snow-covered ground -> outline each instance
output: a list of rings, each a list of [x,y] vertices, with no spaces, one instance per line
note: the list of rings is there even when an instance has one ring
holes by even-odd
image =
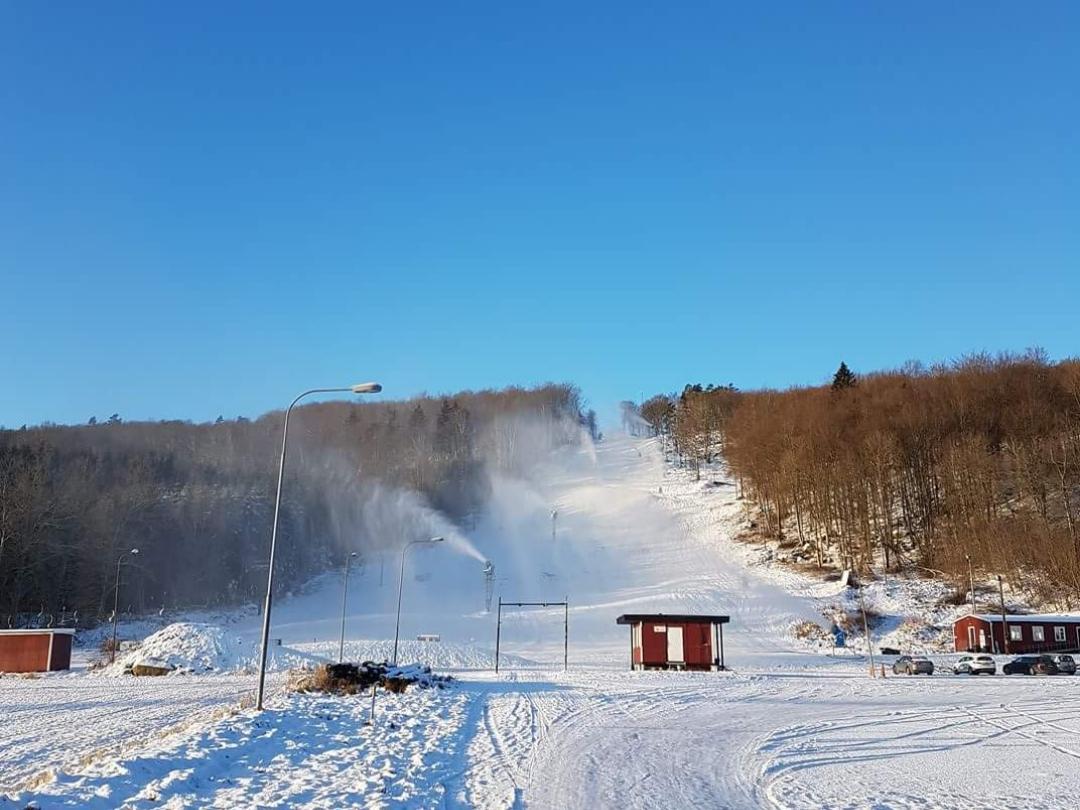
[[[251,674],[204,674],[135,679],[94,672],[0,681],[0,807],[293,807],[891,807],[1071,807],[1080,788],[1080,678],[869,678],[862,658],[828,655],[791,636],[795,622],[820,621],[830,604],[847,598],[838,583],[811,579],[782,566],[761,566],[754,549],[732,539],[744,517],[729,482],[713,475],[700,482],[666,466],[655,442],[615,436],[595,448],[549,460],[526,479],[495,480],[492,509],[463,540],[408,552],[400,659],[430,662],[458,678],[449,688],[379,694],[374,725],[367,725],[368,698],[285,694],[276,679],[267,711],[258,715],[239,702],[254,685]],[[614,617],[629,612],[724,612],[732,617],[724,632],[730,673],[638,673],[626,671],[628,638]],[[341,616],[340,579],[330,574],[304,593],[280,600],[274,615],[275,667],[336,658]],[[346,619],[346,658],[384,658],[390,653],[399,558],[368,560],[353,573]],[[570,600],[570,671],[562,672],[562,609],[505,611],[502,670],[491,672],[495,617],[484,610],[484,558],[496,563],[496,600]],[[212,652],[216,669],[249,666],[258,636],[258,617],[246,613],[224,627]],[[877,600],[882,613],[903,616],[907,584],[883,584]],[[416,641],[424,633],[439,634],[440,642]],[[550,510],[558,509],[554,543]],[[172,654],[154,642],[155,657]]]

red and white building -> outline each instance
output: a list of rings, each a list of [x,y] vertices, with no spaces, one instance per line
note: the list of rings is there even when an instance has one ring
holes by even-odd
[[[653,614],[625,614],[617,618],[617,624],[631,626],[630,651],[631,669],[724,670],[723,625],[729,622],[729,617],[717,615]]]
[[[1032,615],[970,614],[954,621],[954,643],[956,652],[986,652],[1004,654],[1080,651],[1080,616],[1047,614]]]

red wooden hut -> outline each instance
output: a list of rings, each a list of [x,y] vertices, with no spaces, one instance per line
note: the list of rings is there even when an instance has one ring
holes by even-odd
[[[68,628],[44,628],[40,629],[8,629],[0,630],[0,672],[36,672],[65,670],[70,667],[71,648],[75,630]]]
[[[617,624],[631,626],[631,669],[725,670],[722,625],[729,622],[729,616],[661,614],[625,614],[617,618]]]
[[[970,614],[954,621],[954,641],[956,653],[972,651],[1017,654],[1055,651],[1060,652],[1080,650],[1080,616],[1046,614],[1030,615]]]

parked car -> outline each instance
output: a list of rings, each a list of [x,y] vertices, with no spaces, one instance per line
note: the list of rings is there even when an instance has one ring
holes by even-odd
[[[991,656],[983,654],[971,654],[964,655],[954,664],[953,669],[954,674],[963,674],[974,675],[985,674],[994,675],[996,672],[996,664],[994,660]]]
[[[934,671],[934,666],[930,659],[919,656],[909,656],[905,655],[898,658],[892,667],[894,674],[905,674],[909,675],[922,674],[932,675]]]
[[[1014,659],[1003,666],[1003,673],[1007,675],[1019,674],[1028,675],[1053,675],[1059,672],[1052,656],[1048,655],[1024,655]]]
[[[1067,654],[1057,654],[1052,656],[1054,662],[1057,667],[1059,674],[1070,675],[1075,675],[1077,671],[1077,666],[1076,662],[1072,656]]]

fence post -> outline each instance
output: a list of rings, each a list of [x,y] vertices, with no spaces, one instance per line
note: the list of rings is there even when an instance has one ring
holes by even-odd
[[[498,602],[497,625],[497,629],[495,655],[495,673],[497,674],[499,670],[499,655],[500,647],[501,625],[501,613],[502,601],[500,595]]]

